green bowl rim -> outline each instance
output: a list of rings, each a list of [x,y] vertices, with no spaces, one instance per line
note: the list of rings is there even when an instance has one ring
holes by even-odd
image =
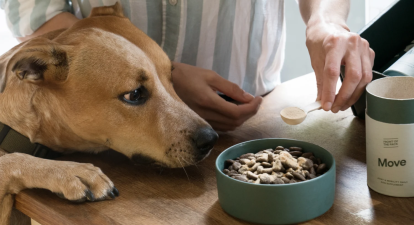
[[[275,187],[284,186],[282,187],[293,185],[300,185],[305,183],[317,181],[319,179],[329,172],[333,170],[336,166],[336,162],[334,157],[333,156],[329,151],[322,147],[318,145],[309,142],[297,140],[298,139],[278,138],[263,138],[261,139],[255,139],[239,143],[231,146],[226,149],[220,153],[217,157],[215,161],[216,171],[218,171],[223,175],[228,178],[241,183],[244,184],[261,186],[268,187]],[[286,140],[302,142],[306,142],[306,143],[314,145],[321,148],[327,152],[328,152],[333,161],[332,166],[329,168],[330,169],[320,176],[313,179],[295,183],[283,184],[284,185],[266,184],[258,184],[241,181],[228,176],[221,171],[218,166],[218,158],[225,152],[230,150],[230,148],[236,147],[236,146],[250,142],[257,141],[263,141],[266,140]]]

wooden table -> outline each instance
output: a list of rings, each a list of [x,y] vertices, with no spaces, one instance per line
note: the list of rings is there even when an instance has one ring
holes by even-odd
[[[214,164],[217,156],[226,148],[237,143],[249,140],[263,138],[289,138],[312,142],[325,148],[333,154],[337,163],[337,185],[334,205],[327,213],[305,224],[414,224],[414,199],[389,197],[376,193],[368,188],[366,178],[365,130],[364,121],[354,117],[350,110],[335,114],[321,110],[310,114],[303,124],[295,126],[285,125],[279,115],[281,109],[288,106],[301,106],[312,102],[316,95],[316,88],[313,74],[309,74],[280,85],[265,98],[259,113],[234,132],[220,133],[219,141],[209,157],[199,165],[186,168],[187,175],[183,169],[166,169],[162,170],[134,165],[124,156],[112,151],[97,155],[77,154],[66,156],[61,160],[71,160],[81,162],[89,162],[101,168],[115,184],[121,195],[116,200],[79,204],[70,203],[45,190],[26,190],[17,195],[15,207],[43,225],[68,224],[152,224],[249,224],[225,213],[218,202]]]

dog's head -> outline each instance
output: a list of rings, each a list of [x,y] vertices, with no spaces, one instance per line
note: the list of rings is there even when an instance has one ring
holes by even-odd
[[[126,155],[136,162],[153,162],[170,167],[179,167],[194,164],[207,156],[215,143],[217,135],[207,123],[182,102],[174,91],[171,74],[172,66],[167,56],[158,45],[123,16],[120,4],[109,7],[94,8],[91,16],[78,22],[67,30],[53,32],[18,45],[0,58],[0,103],[2,107],[0,114],[1,121],[27,136],[34,142],[38,142],[57,150],[92,151],[96,152],[111,148]]]

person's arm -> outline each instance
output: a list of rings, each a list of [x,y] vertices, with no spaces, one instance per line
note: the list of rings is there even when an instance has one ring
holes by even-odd
[[[59,14],[49,20],[36,30],[33,34],[23,37],[17,37],[17,39],[21,42],[25,41],[34,37],[47,33],[51,31],[70,27],[71,26],[79,20],[79,19],[74,16],[73,14],[67,12],[63,12]]]
[[[299,0],[299,5],[301,14],[304,21],[307,26],[306,33],[306,44],[308,48],[311,59],[312,66],[316,74],[318,93],[318,99],[322,100],[323,109],[327,111],[337,112],[348,108],[357,101],[363,92],[366,86],[372,79],[372,68],[375,55],[368,42],[357,34],[350,32],[346,24],[346,20],[348,15],[350,5],[349,0]],[[345,78],[341,88],[335,97],[336,85],[339,77],[341,65],[345,65]]]
[[[22,42],[34,37],[38,36],[51,31],[69,27],[78,20],[75,16],[70,13],[71,9],[72,9],[69,1],[65,0],[55,0],[51,1],[41,0],[8,0],[4,1],[0,0],[0,8],[4,10],[7,18],[8,18],[8,26],[13,35],[18,41]]]

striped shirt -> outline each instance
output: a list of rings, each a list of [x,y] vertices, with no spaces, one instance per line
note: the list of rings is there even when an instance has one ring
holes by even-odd
[[[262,95],[272,90],[280,81],[280,72],[282,68],[284,58],[285,38],[284,0],[118,0],[122,4],[125,16],[129,18],[133,24],[145,32],[162,47],[171,60],[188,64],[207,69],[213,70],[223,77],[237,84],[246,91],[254,95]],[[30,35],[44,23],[61,12],[70,12],[79,18],[84,18],[88,16],[92,8],[107,5],[113,5],[117,0],[0,0],[0,6],[6,11],[8,26],[16,37]]]

